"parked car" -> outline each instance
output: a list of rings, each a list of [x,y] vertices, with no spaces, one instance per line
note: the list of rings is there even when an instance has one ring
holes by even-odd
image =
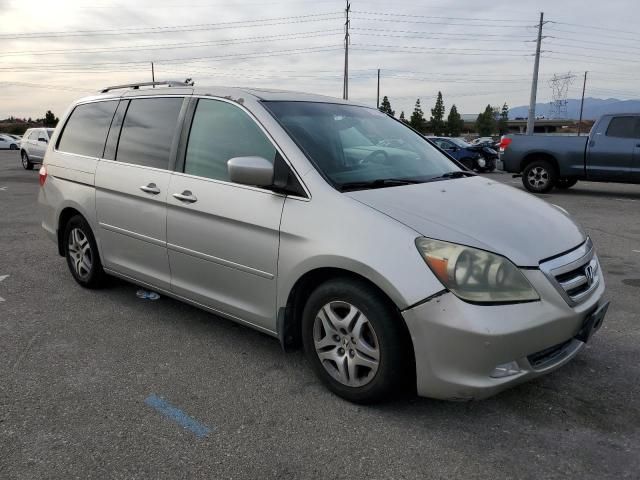
[[[32,170],[34,165],[42,162],[47,146],[54,131],[54,128],[31,128],[25,132],[20,143],[21,157],[21,162],[24,169],[28,170]]]
[[[471,141],[470,143],[475,146],[483,146],[488,147],[494,150],[497,154],[499,147],[500,141],[496,140],[491,137],[480,137]]]
[[[473,145],[459,138],[445,137],[426,137],[431,141],[466,167],[471,170],[475,170],[481,172],[490,172],[495,170],[498,157],[498,152],[488,147],[480,145]]]
[[[335,393],[354,402],[377,401],[399,391],[408,379],[422,396],[457,400],[487,397],[508,387],[555,370],[575,357],[602,323],[609,302],[603,301],[604,281],[592,241],[565,211],[506,185],[489,181],[465,170],[411,128],[376,109],[322,96],[266,90],[187,87],[172,83],[170,87],[145,88],[145,84],[111,88],[73,104],[53,134],[40,171],[42,226],[65,258],[72,276],[82,287],[98,288],[110,274],[239,322],[279,339],[285,350],[301,345],[314,372]],[[241,381],[242,371],[228,371]]]
[[[507,135],[502,138],[500,150],[505,171],[522,175],[523,186],[532,193],[546,193],[553,188],[568,189],[581,180],[601,182],[640,183],[640,113],[606,114],[594,124],[588,136],[541,136]]]
[[[19,142],[17,141],[12,137],[8,135],[2,134],[0,134],[0,149],[4,149],[17,150],[19,147]]]

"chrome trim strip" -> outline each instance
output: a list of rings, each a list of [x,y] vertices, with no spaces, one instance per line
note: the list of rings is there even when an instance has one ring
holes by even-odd
[[[167,248],[174,251],[188,255],[214,263],[227,267],[265,278],[270,280],[274,279],[274,275],[254,268],[217,257],[176,245],[175,244],[167,243]]]
[[[107,230],[120,234],[155,245],[163,247],[166,247],[167,245],[166,241],[161,240],[134,232],[111,225],[99,221],[99,226]]]

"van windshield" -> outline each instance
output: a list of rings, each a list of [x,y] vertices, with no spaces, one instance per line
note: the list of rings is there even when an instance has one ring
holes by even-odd
[[[263,103],[322,174],[338,189],[347,190],[351,186],[362,188],[378,188],[409,183],[419,183],[438,179],[457,178],[450,173],[462,170],[430,144],[426,139],[401,123],[375,109],[351,105],[311,102],[272,101]]]

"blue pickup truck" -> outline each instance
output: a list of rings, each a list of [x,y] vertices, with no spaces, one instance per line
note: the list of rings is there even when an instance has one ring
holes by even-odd
[[[546,193],[555,187],[565,189],[572,187],[580,180],[604,182],[633,183],[640,183],[640,114],[625,114],[605,114],[594,124],[588,136],[540,136],[508,135],[503,137],[500,144],[501,155],[504,171],[516,174],[521,174],[524,187],[529,191],[535,193]]]

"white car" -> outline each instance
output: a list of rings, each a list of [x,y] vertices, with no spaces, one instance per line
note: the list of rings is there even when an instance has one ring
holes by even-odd
[[[54,128],[33,128],[27,130],[23,136],[20,144],[22,167],[27,170],[32,170],[34,165],[42,163],[48,143],[54,132]]]
[[[19,141],[15,139],[11,136],[10,135],[0,134],[0,149],[18,150],[19,148]]]

